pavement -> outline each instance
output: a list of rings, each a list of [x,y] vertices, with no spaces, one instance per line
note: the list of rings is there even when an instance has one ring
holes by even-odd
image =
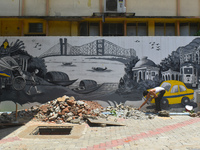
[[[115,121],[123,126],[110,125],[104,126],[91,126],[87,123],[77,124],[66,123],[62,124],[39,122],[33,119],[21,126],[16,126],[4,128],[0,128],[0,150],[200,150],[200,117],[191,117],[187,115],[179,115],[167,117],[160,117],[156,115],[154,119],[137,120],[133,119],[115,118],[112,116],[109,117],[109,120],[115,119]],[[68,135],[32,135],[30,134],[37,126],[68,126],[72,127],[72,132]]]

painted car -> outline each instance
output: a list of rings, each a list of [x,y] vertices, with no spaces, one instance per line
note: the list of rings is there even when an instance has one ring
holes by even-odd
[[[165,88],[166,91],[161,101],[161,107],[164,108],[168,107],[169,104],[178,104],[180,103],[184,105],[184,106],[189,104],[194,98],[194,90],[192,89],[187,88],[183,82],[175,80],[170,80],[166,81],[163,81],[160,86],[164,88]],[[155,99],[152,99],[151,103],[155,103]]]

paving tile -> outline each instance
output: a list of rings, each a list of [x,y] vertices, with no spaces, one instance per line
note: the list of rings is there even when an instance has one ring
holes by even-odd
[[[119,150],[140,149],[144,150],[146,149],[150,150],[161,149],[165,150],[172,149],[184,149],[193,150],[198,147],[199,149],[196,150],[200,150],[200,129],[199,131],[200,122],[200,118],[192,118],[188,116],[174,116],[170,119],[164,119],[156,117],[155,119],[149,120],[143,120],[125,119],[120,121],[128,126],[115,127],[117,126],[111,126],[102,128],[100,127],[90,127],[86,125],[86,128],[80,138],[76,139],[39,139],[35,139],[19,138],[18,135],[22,131],[32,125],[36,125],[36,122],[30,122],[6,136],[0,140],[0,150],[9,149],[16,149],[20,147],[33,150],[36,149],[58,149],[62,150],[62,148],[77,150],[79,149],[84,150],[94,149],[98,150],[103,149],[121,149]]]

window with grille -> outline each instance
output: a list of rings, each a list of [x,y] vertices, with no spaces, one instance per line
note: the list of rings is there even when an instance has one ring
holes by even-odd
[[[29,23],[29,33],[43,33],[43,23]]]
[[[155,23],[155,36],[164,36],[164,23]]]
[[[99,23],[90,23],[89,26],[89,36],[99,36]]]
[[[81,24],[80,22],[79,28],[79,32],[80,36],[99,36],[99,23],[92,23],[86,22],[82,22]]]
[[[190,36],[194,36],[199,30],[199,24],[197,23],[190,23]]]
[[[145,23],[127,23],[127,36],[147,36],[148,32],[147,34],[147,24]]]
[[[180,36],[195,36],[195,34],[199,31],[200,27],[199,29],[199,23],[180,23]]]
[[[175,36],[175,24],[173,23],[155,23],[155,36]]]
[[[187,23],[180,23],[180,36],[189,36],[189,24]]]
[[[123,24],[121,23],[107,23],[103,24],[103,36],[123,36],[124,35],[124,31]]]

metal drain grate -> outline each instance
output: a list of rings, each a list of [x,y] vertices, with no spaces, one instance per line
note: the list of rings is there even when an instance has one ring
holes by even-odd
[[[73,126],[39,126],[35,128],[30,134],[31,135],[70,135],[71,133],[71,129],[72,131]]]

